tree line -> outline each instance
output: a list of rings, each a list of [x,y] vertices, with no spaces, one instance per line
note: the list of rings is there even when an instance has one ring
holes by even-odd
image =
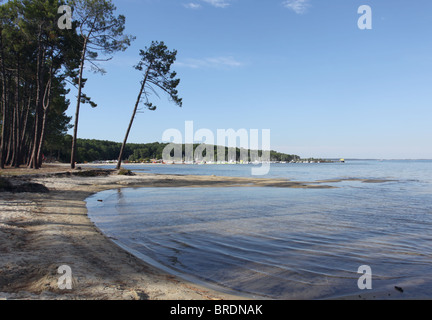
[[[44,142],[52,141],[65,134],[69,127],[70,118],[64,114],[70,104],[65,95],[69,92],[66,88],[66,78],[71,76],[78,60],[73,48],[77,40],[75,33],[65,32],[55,27],[57,12],[51,9],[56,6],[53,1],[10,1],[0,6],[0,74],[1,116],[0,168],[6,165],[17,167],[24,164],[37,169],[42,163],[42,157]]]
[[[118,151],[122,145],[122,143],[110,141],[90,139],[77,139],[77,159],[79,163],[102,161],[117,161]],[[154,143],[126,143],[121,161],[140,162],[150,162],[153,160],[159,160],[163,159],[163,151],[169,143],[152,142]],[[67,162],[70,156],[70,148],[62,148],[62,145],[68,145],[73,138],[69,135],[64,137],[64,143],[54,144],[50,145],[47,149],[46,158],[53,161]],[[270,151],[270,157],[271,161],[284,161],[288,162],[293,160],[296,161],[300,159],[300,156],[281,153],[274,151]],[[215,159],[217,159],[217,152],[223,149],[225,156],[225,161],[229,161],[228,156],[230,148],[226,147],[221,149],[217,146],[213,146],[214,150]],[[235,147],[236,162],[241,159],[241,150]],[[182,144],[182,154],[184,159],[186,151],[186,145]],[[194,143],[193,147],[194,153],[200,145]],[[261,151],[258,155],[261,156]]]

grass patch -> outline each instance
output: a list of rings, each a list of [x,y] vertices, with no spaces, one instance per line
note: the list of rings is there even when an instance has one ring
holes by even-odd
[[[133,176],[134,175],[132,171],[127,169],[122,168],[118,171],[118,175],[120,175]]]
[[[84,170],[80,171],[74,172],[73,173],[74,176],[85,177],[91,177],[106,176],[110,174],[112,172],[109,170]]]

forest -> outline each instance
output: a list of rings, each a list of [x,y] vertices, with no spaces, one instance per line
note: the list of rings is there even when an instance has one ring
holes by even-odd
[[[0,119],[0,168],[7,166],[15,167],[26,166],[37,169],[43,164],[45,151],[63,147],[68,130],[75,129],[70,143],[71,164],[75,162],[79,109],[82,104],[89,104],[92,108],[98,105],[84,92],[87,79],[83,77],[85,65],[97,72],[105,72],[98,67],[97,61],[102,61],[101,52],[108,57],[118,51],[125,50],[134,38],[124,34],[125,16],[114,16],[115,7],[110,1],[98,0],[73,0],[69,1],[47,0],[10,0],[0,5]],[[71,124],[72,117],[67,117],[66,113],[72,102],[66,98],[72,89],[79,93],[71,96],[76,98],[75,124]],[[59,8],[74,8],[73,20],[62,12]]]
[[[117,160],[121,143],[117,142],[91,139],[77,139],[78,163],[94,162],[101,161],[112,161]],[[134,143],[127,143],[125,149],[122,160],[132,162],[150,162],[153,160],[161,160],[163,151],[169,143],[152,142],[154,143],[144,143],[140,144]],[[46,160],[51,162],[55,161],[66,162],[70,159],[70,145],[72,138],[70,135],[65,135],[63,142],[50,144],[46,147],[44,156]],[[271,161],[282,161],[287,162],[300,160],[300,156],[292,155],[271,151],[270,156]],[[240,161],[240,149],[236,148],[235,152],[236,156],[236,161]],[[225,160],[228,161],[229,148],[225,147]],[[215,159],[217,159],[218,146],[214,146],[214,151]],[[182,145],[183,157],[185,153],[185,145]],[[194,143],[193,149],[196,150],[199,145]],[[258,153],[261,157],[261,152]]]
[[[31,167],[39,167],[42,163],[42,156],[44,145],[55,144],[66,132],[70,127],[70,119],[65,113],[70,103],[66,98],[67,92],[65,79],[71,76],[78,60],[73,48],[77,40],[72,38],[77,34],[66,32],[54,27],[54,22],[57,17],[56,7],[51,3],[54,10],[50,10],[48,2],[43,3],[39,1],[9,1],[0,7],[0,65],[1,125],[0,167],[7,165],[15,167],[22,165],[27,165]]]

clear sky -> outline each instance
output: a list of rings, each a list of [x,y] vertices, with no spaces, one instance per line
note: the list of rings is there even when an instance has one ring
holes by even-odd
[[[138,92],[141,74],[131,67],[139,61],[138,52],[154,40],[163,41],[169,48],[178,50],[177,61],[173,68],[181,79],[178,89],[183,101],[183,108],[176,107],[164,95],[152,101],[159,107],[156,111],[146,111],[137,116],[128,141],[138,143],[161,141],[164,130],[174,128],[184,132],[185,121],[193,121],[195,130],[206,128],[216,133],[216,129],[271,129],[271,149],[304,157],[380,158],[432,158],[432,0],[325,0],[116,0],[117,12],[126,16],[126,32],[137,37],[130,48],[103,65],[107,75],[84,74],[89,78],[85,91],[99,106],[94,109],[85,104],[81,110],[78,137],[122,142]],[[372,30],[360,30],[357,22],[361,16],[357,9],[362,5],[369,5],[372,10]],[[76,89],[71,91],[69,116],[74,114]]]

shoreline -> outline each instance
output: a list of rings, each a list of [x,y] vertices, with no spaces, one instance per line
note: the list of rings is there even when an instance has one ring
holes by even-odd
[[[140,173],[130,176],[116,175],[117,171],[91,168],[80,170],[70,170],[64,165],[50,165],[42,170],[12,169],[2,170],[2,177],[9,179],[18,191],[23,183],[35,183],[45,186],[50,192],[0,192],[0,244],[0,299],[58,300],[56,299],[123,300],[147,299],[152,300],[238,300],[256,298],[229,292],[229,290],[218,290],[216,286],[199,284],[185,280],[156,268],[128,252],[103,234],[88,217],[85,199],[98,192],[111,189],[133,187],[237,187],[241,186],[254,187],[266,186],[298,188],[307,188],[330,187],[325,185],[272,179],[201,176],[164,175],[145,173]],[[58,268],[63,265],[70,266],[73,278],[72,290],[60,290],[58,286],[59,277]]]
[[[98,177],[71,177],[63,170],[58,170],[62,172],[37,173],[31,176],[13,177],[14,183],[28,181],[45,185],[51,191],[47,193],[18,193],[0,192],[0,244],[0,299],[39,300],[175,300],[240,300],[246,298],[221,292],[184,280],[162,271],[132,255],[104,235],[88,218],[85,199],[95,193],[114,188],[136,186],[156,182],[161,178],[152,175],[134,176],[129,177],[113,175]],[[56,272],[61,265],[67,265],[71,267],[73,279],[72,290],[59,290],[57,281],[61,275]],[[65,177],[52,176],[60,174]]]
[[[233,300],[266,299],[265,297],[239,293],[229,289],[206,283],[189,276],[180,277],[159,268],[134,255],[101,232],[88,217],[85,199],[98,192],[111,189],[141,187],[265,187],[294,188],[336,188],[323,183],[341,182],[345,179],[310,182],[291,181],[280,179],[155,174],[141,172],[130,176],[118,175],[116,170],[85,168],[81,170],[70,170],[66,165],[50,165],[39,171],[23,169],[9,169],[1,171],[2,175],[11,181],[17,192],[0,192],[0,299],[39,300]],[[73,279],[72,290],[59,290],[58,281],[61,276],[57,271],[63,264],[71,267]],[[33,192],[18,192],[25,183],[38,184],[48,188],[49,192],[45,193],[36,188]],[[368,299],[368,294],[361,297],[341,297],[338,299]],[[377,181],[351,179],[368,183],[372,183]],[[377,293],[371,294],[369,298],[375,298]]]

